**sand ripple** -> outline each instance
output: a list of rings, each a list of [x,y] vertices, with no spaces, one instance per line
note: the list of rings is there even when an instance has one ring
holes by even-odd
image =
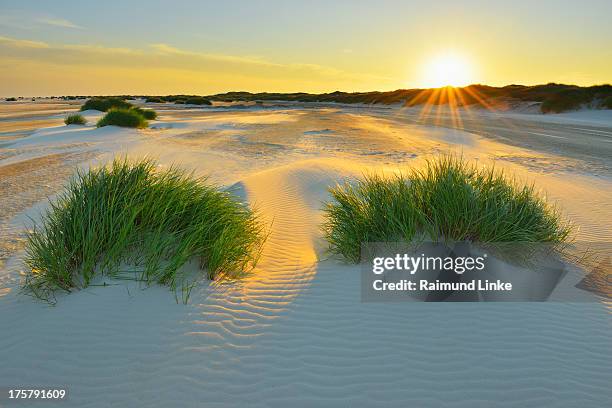
[[[141,132],[88,130],[70,133],[70,142],[96,143],[110,154],[158,151],[165,163],[175,159],[202,172],[223,166],[237,193],[257,208],[272,227],[260,262],[254,272],[239,282],[212,285],[204,281],[193,291],[189,305],[178,304],[164,287],[143,288],[122,283],[90,288],[65,296],[52,308],[17,293],[22,252],[10,257],[0,271],[0,386],[67,386],[71,397],[63,406],[86,407],[235,407],[391,406],[396,407],[602,407],[612,399],[609,376],[612,359],[610,333],[611,303],[514,303],[496,304],[404,303],[384,304],[362,303],[358,268],[324,259],[320,230],[320,202],[327,197],[326,186],[363,171],[361,158],[378,165],[446,148],[443,138],[429,141],[430,129],[368,116],[367,112],[346,114],[338,109],[311,112],[260,116],[251,113],[240,121],[239,113],[218,122],[237,121],[241,136],[209,144],[209,133],[175,141],[169,128]],[[601,240],[609,238],[609,181],[579,176],[570,178],[560,170],[537,175],[536,182],[547,189],[586,230],[585,239]],[[34,166],[0,176],[13,194],[0,197],[11,217],[43,198],[25,185],[40,186],[42,196],[55,191],[65,178],[64,157],[49,156],[46,161],[22,162],[21,166]],[[505,154],[523,158],[514,148],[488,145],[475,138],[466,156]],[[28,138],[23,146],[54,147],[53,138]],[[254,158],[258,150],[273,150],[273,160]],[[224,154],[218,159],[207,150],[210,145]],[[203,131],[195,121],[188,130]],[[521,162],[508,161],[509,165],[527,167]],[[247,176],[233,177],[234,168]],[[1,229],[3,245],[10,241]],[[202,113],[201,121],[215,113]],[[326,157],[330,159],[305,160],[311,157]]]
[[[68,385],[71,394],[68,406],[88,407],[109,406],[252,406],[256,407],[317,406],[386,406],[451,407],[484,406],[518,407],[535,405],[551,407],[604,406],[612,396],[608,381],[611,363],[610,314],[604,305],[597,303],[430,304],[412,303],[382,304],[361,303],[358,270],[331,260],[318,262],[317,201],[326,194],[324,186],[357,169],[347,166],[340,172],[338,164],[311,161],[257,174],[242,181],[244,192],[267,219],[274,219],[270,239],[256,272],[239,283],[197,288],[189,305],[174,304],[165,288],[153,287],[143,291],[123,285],[88,289],[63,298],[56,307],[47,307],[10,293],[0,299],[3,333],[0,342],[3,368],[0,373],[0,384]]]

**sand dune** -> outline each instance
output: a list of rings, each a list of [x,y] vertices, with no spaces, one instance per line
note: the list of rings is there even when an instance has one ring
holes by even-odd
[[[0,181],[3,191],[14,192],[0,196],[2,245],[5,264],[0,266],[0,323],[5,330],[0,338],[0,384],[68,385],[70,396],[66,406],[273,406],[452,406],[605,406],[612,396],[608,382],[611,353],[609,304],[597,302],[575,304],[555,303],[458,304],[444,303],[412,303],[378,304],[361,302],[359,269],[327,257],[319,229],[321,201],[327,199],[327,187],[350,177],[373,171],[401,171],[438,152],[457,151],[469,158],[498,165],[545,190],[581,227],[582,239],[606,242],[612,231],[610,173],[593,159],[565,158],[474,133],[405,121],[396,111],[384,116],[377,112],[325,108],[318,110],[296,108],[261,111],[187,112],[177,108],[165,110],[151,129],[49,127],[0,145]],[[44,196],[56,193],[75,165],[94,166],[121,154],[156,157],[163,167],[175,162],[228,188],[255,207],[272,226],[257,269],[240,281],[220,284],[203,281],[194,289],[189,304],[177,304],[168,289],[107,281],[107,287],[95,286],[60,298],[53,308],[18,294],[23,244],[6,244],[23,238],[24,225],[44,208]]]

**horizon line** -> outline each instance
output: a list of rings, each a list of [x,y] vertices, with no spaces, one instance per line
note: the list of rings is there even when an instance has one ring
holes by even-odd
[[[352,94],[359,93],[363,94],[372,93],[388,93],[402,91],[421,91],[445,89],[461,89],[479,86],[484,87],[501,89],[511,87],[526,87],[559,86],[574,87],[582,89],[587,88],[612,86],[612,81],[604,83],[595,83],[591,85],[578,85],[566,83],[551,82],[532,85],[526,85],[513,83],[500,86],[489,85],[481,83],[474,83],[463,86],[454,86],[450,85],[438,87],[420,88],[400,88],[388,90],[350,91],[337,90],[326,92],[318,92],[294,91],[290,92],[270,91],[255,91],[233,90],[215,93],[203,94],[167,93],[139,93],[91,94],[79,93],[71,94],[23,95],[15,96],[16,94],[11,95],[7,94],[0,97],[5,98],[11,97],[24,98],[37,98],[35,97],[45,98],[69,96],[82,96],[86,97],[103,96],[170,96],[174,95],[189,96],[214,96],[234,93],[257,94],[295,94],[324,95],[338,93]]]

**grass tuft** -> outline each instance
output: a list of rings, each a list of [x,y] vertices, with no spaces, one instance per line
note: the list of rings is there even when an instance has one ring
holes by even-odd
[[[350,261],[359,262],[361,243],[374,242],[408,242],[425,237],[435,241],[468,241],[485,243],[528,242],[563,243],[571,231],[570,225],[562,221],[560,214],[534,191],[534,187],[521,185],[496,170],[478,168],[455,156],[443,156],[435,160],[430,160],[422,170],[413,170],[407,177],[400,175],[390,178],[378,176],[367,176],[352,183],[346,183],[330,189],[334,201],[326,203],[324,231],[332,252],[340,254]]]
[[[146,119],[149,120],[154,120],[157,118],[157,114],[154,110],[150,109],[143,109],[135,106],[129,109],[138,113]]]
[[[97,123],[97,127],[102,127],[112,125],[124,127],[141,128],[145,128],[148,126],[148,122],[142,114],[133,109],[121,109],[113,108],[107,112],[105,116],[100,119]]]
[[[225,192],[176,168],[156,172],[155,162],[147,160],[132,163],[125,160],[115,160],[110,166],[77,173],[43,217],[43,221],[28,234],[26,262],[30,269],[27,273],[24,289],[36,297],[52,301],[57,290],[70,291],[88,286],[96,275],[100,274],[113,277],[135,279],[142,282],[168,285],[175,291],[180,288],[186,302],[192,282],[178,270],[192,258],[198,259],[201,269],[206,269],[209,278],[233,277],[254,267],[264,238],[262,225],[254,212]],[[125,263],[139,267],[137,274],[119,271]]]
[[[155,96],[147,96],[145,100],[146,103],[165,103],[165,101],[163,98]]]
[[[184,100],[186,104],[205,105],[212,105],[212,102],[209,100],[200,96],[193,96],[195,97],[190,97]]]
[[[85,118],[82,115],[78,114],[71,114],[66,117],[65,116],[64,123],[67,125],[75,124],[78,125],[85,125],[87,122]]]
[[[88,100],[81,106],[80,110],[83,111],[91,109],[106,112],[114,108],[125,109],[129,109],[133,105],[123,99],[111,97],[107,98],[95,97]]]

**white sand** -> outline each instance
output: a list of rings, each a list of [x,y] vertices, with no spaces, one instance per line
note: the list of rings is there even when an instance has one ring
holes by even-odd
[[[378,304],[361,302],[359,269],[325,257],[318,225],[321,220],[320,201],[327,197],[326,186],[366,171],[393,171],[420,163],[426,155],[453,150],[486,163],[490,160],[543,188],[581,227],[581,238],[608,242],[611,237],[611,173],[602,159],[566,159],[544,152],[507,144],[475,134],[406,121],[396,109],[383,114],[362,109],[291,109],[215,112],[180,108],[162,111],[161,119],[149,130],[52,126],[0,144],[0,182],[15,198],[1,197],[0,229],[6,262],[0,269],[0,386],[68,386],[71,399],[60,406],[90,407],[182,406],[348,406],[447,407],[509,406],[601,407],[610,402],[609,371],[612,363],[609,303],[517,303],[494,304],[410,303]],[[257,271],[239,283],[213,286],[203,280],[194,291],[188,305],[176,304],[171,293],[163,287],[140,288],[122,283],[90,288],[60,298],[53,308],[18,293],[24,223],[44,209],[44,196],[57,191],[76,163],[84,167],[101,163],[123,153],[131,157],[154,156],[164,167],[174,162],[232,188],[261,211],[266,220],[275,220]]]
[[[582,124],[612,126],[612,110],[605,110],[583,109],[584,110],[573,111],[556,114],[542,114],[538,113],[528,114],[515,113],[511,111],[497,114],[492,112],[491,115],[499,117],[511,117],[534,121],[569,124]]]

